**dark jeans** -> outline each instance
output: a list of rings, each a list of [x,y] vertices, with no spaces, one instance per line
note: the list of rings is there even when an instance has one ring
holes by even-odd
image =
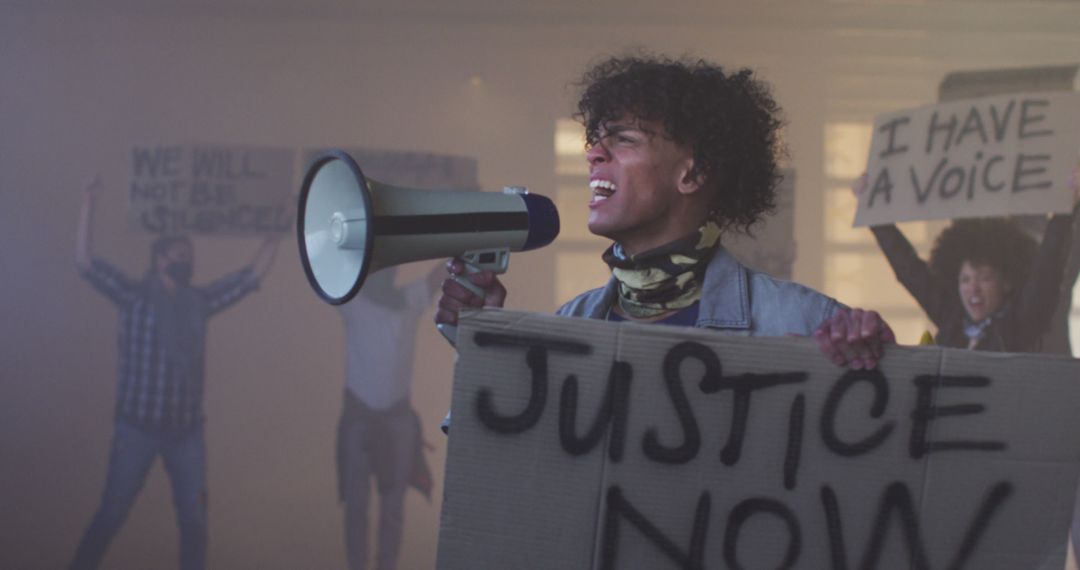
[[[180,569],[185,570],[202,570],[206,566],[207,536],[206,485],[205,472],[205,443],[202,425],[183,432],[160,432],[142,429],[117,420],[110,455],[105,487],[100,506],[83,536],[70,566],[72,570],[94,569],[99,566],[109,544],[122,525],[157,456],[161,455],[170,480],[180,533]]]
[[[338,429],[338,465],[340,498],[344,502],[345,532],[348,566],[350,570],[365,570],[369,556],[368,535],[368,512],[371,484],[374,477],[379,494],[378,548],[376,554],[375,570],[394,570],[401,547],[404,518],[404,497],[420,444],[419,424],[407,401],[385,411],[376,411],[368,407],[346,390],[345,405]]]

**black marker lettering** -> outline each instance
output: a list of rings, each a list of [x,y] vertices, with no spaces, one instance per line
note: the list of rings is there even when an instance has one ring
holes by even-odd
[[[978,108],[973,106],[970,110],[960,131],[956,138],[955,144],[958,146],[962,143],[964,137],[970,133],[977,133],[983,145],[987,144],[988,138],[981,118],[981,114]]]
[[[784,487],[788,490],[794,489],[797,485],[797,476],[801,455],[805,417],[805,398],[804,394],[799,394],[792,403],[789,421],[787,451],[785,455],[784,470]]]
[[[704,570],[705,541],[708,528],[711,499],[708,492],[703,492],[697,504],[689,547],[685,553],[669,538],[665,535],[640,512],[629,503],[618,486],[612,486],[607,490],[601,549],[601,570],[614,570],[618,567],[617,561],[620,521],[625,518],[644,535],[646,539],[684,570]]]
[[[994,192],[1002,190],[1005,186],[1005,181],[995,185],[991,183],[990,178],[991,170],[994,165],[1005,160],[1001,155],[995,155],[988,160],[984,168],[982,179],[983,187],[990,191],[994,191]]]
[[[975,156],[976,162],[971,167],[967,177],[967,200],[969,201],[974,198],[974,191],[976,178],[976,171],[978,163],[982,159],[983,155],[982,151],[978,151]]]
[[[840,402],[852,386],[859,382],[868,382],[874,390],[874,400],[870,410],[870,417],[875,418],[881,417],[887,407],[889,396],[888,382],[880,370],[850,370],[843,375],[828,393],[821,415],[820,431],[823,441],[828,449],[841,456],[850,457],[866,454],[879,446],[888,438],[895,426],[893,421],[888,421],[875,432],[858,442],[848,443],[840,440],[836,433],[835,422]]]
[[[888,168],[883,168],[876,178],[868,202],[868,208],[872,208],[876,198],[879,193],[883,192],[885,197],[885,204],[891,203],[891,191],[894,186],[891,180]]]
[[[826,520],[826,527],[828,539],[832,570],[848,570],[845,541],[843,535],[843,528],[838,503],[835,492],[827,485],[823,485],[820,493]]]
[[[777,568],[782,569],[794,567],[801,551],[801,531],[797,520],[793,511],[781,502],[766,498],[751,498],[740,502],[730,513],[725,533],[723,553],[725,561],[729,567],[735,570],[740,570],[745,567],[739,562],[737,555],[737,547],[739,535],[742,525],[752,516],[758,513],[767,513],[775,515],[781,519],[787,526],[789,537],[783,560]]]
[[[1052,187],[1052,183],[1048,178],[1041,181],[1027,182],[1022,182],[1020,179],[1047,173],[1047,168],[1044,166],[1038,166],[1031,168],[1026,168],[1027,163],[1037,161],[1050,162],[1051,155],[1028,155],[1022,154],[1018,154],[1015,166],[1012,188],[1012,192],[1018,192],[1035,189],[1046,189]]]
[[[563,449],[575,457],[589,452],[601,441],[610,423],[611,433],[608,446],[610,459],[614,463],[620,462],[624,452],[626,436],[626,429],[629,411],[629,399],[632,371],[631,366],[625,362],[615,361],[610,369],[607,390],[601,408],[588,432],[580,438],[576,433],[576,423],[578,403],[578,378],[572,375],[567,378],[563,385],[561,393],[559,424],[560,441]]]
[[[694,357],[705,365],[705,378],[720,374],[720,361],[714,352],[704,345],[686,340],[672,347],[665,356],[662,367],[666,388],[675,410],[684,435],[682,444],[674,447],[667,447],[659,442],[658,429],[654,427],[646,431],[643,441],[643,450],[646,456],[652,460],[663,463],[681,464],[689,462],[696,456],[701,444],[700,431],[684,389],[679,368],[683,360]]]
[[[1045,120],[1047,115],[1029,115],[1029,110],[1033,107],[1044,107],[1049,105],[1049,101],[1044,99],[1030,100],[1032,99],[1026,99],[1021,102],[1021,110],[1019,122],[1018,132],[1020,140],[1043,136],[1050,136],[1054,134],[1054,130],[1050,129],[1046,129],[1039,131],[1028,131],[1028,126]]]
[[[904,116],[890,120],[879,127],[879,132],[888,132],[888,138],[887,147],[879,154],[879,158],[884,158],[896,154],[905,152],[909,149],[907,145],[899,146],[896,145],[896,139],[897,131],[899,127],[910,123],[910,117]]]
[[[1008,103],[1002,116],[999,118],[996,106],[991,106],[990,110],[993,127],[996,142],[1001,142],[1004,138],[1006,134],[1010,116],[1015,104],[1015,100],[1010,100]]]
[[[751,401],[753,391],[766,389],[781,385],[801,383],[807,380],[808,374],[800,372],[759,374],[750,373],[728,376],[721,375],[718,362],[717,375],[708,375],[702,380],[700,388],[703,393],[709,394],[728,389],[733,390],[734,398],[731,428],[727,442],[721,452],[721,461],[726,465],[733,465],[738,462],[746,433]]]
[[[948,566],[948,570],[961,570],[974,551],[979,539],[988,526],[995,512],[1012,494],[1013,488],[1011,483],[1002,481],[996,484],[990,489],[967,531],[952,563]]]
[[[566,352],[572,354],[590,354],[592,349],[589,345],[578,342],[534,337],[478,332],[474,337],[474,342],[481,347],[527,347],[526,361],[532,373],[532,383],[530,397],[526,407],[519,415],[501,416],[494,409],[492,391],[488,387],[477,391],[476,408],[477,417],[482,424],[495,432],[503,434],[512,434],[524,432],[534,427],[541,417],[546,403],[548,388],[547,351]]]
[[[971,441],[955,440],[931,442],[927,441],[927,433],[930,422],[944,417],[981,414],[986,408],[981,404],[964,404],[933,407],[934,391],[941,388],[987,388],[990,384],[990,378],[975,376],[951,376],[919,375],[913,381],[917,388],[916,406],[911,415],[913,421],[909,445],[909,456],[918,460],[928,453],[961,450],[992,451],[1003,451],[1007,445],[1000,441]]]
[[[910,568],[917,570],[929,570],[930,566],[923,543],[915,505],[909,490],[903,483],[896,482],[889,485],[882,497],[860,568],[865,569],[877,568],[884,546],[892,518],[890,514],[895,511],[899,517],[909,554]],[[1013,485],[1004,481],[996,484],[987,492],[978,510],[975,514],[951,563],[947,566],[947,570],[962,570],[994,516],[1004,502],[1012,495]],[[839,528],[839,515],[834,494],[829,489],[827,497],[823,488],[823,499],[828,514],[830,507],[836,509],[836,521]],[[843,560],[844,551],[834,552],[834,568],[846,570],[846,560],[840,565],[836,565],[837,555]],[[843,548],[843,541],[841,537],[837,542],[831,543],[831,548]]]
[[[954,115],[950,115],[949,121],[943,124],[939,124],[939,119],[938,112],[934,111],[932,115],[927,134],[927,140],[925,152],[929,155],[933,150],[933,145],[935,137],[939,132],[946,132],[945,141],[943,151],[948,151],[957,126],[957,117]]]
[[[938,163],[925,186],[921,186],[918,180],[917,173],[914,167],[909,168],[910,177],[916,193],[917,203],[921,204],[925,202],[931,193],[938,177],[941,171],[947,163],[947,158],[943,157]]]
[[[864,569],[879,568],[878,562],[881,555],[892,519],[890,514],[894,511],[898,514],[905,539],[910,562],[909,567],[913,570],[931,570],[922,540],[915,508],[910,492],[904,483],[896,482],[888,486],[881,498],[869,541],[859,568]]]
[[[954,166],[947,171],[942,179],[939,191],[943,200],[947,200],[952,198],[958,194],[963,188],[965,174],[963,168],[959,166]]]

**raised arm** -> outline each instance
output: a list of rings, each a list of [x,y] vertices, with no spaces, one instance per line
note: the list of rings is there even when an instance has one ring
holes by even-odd
[[[75,257],[75,262],[81,276],[89,282],[93,287],[119,306],[127,305],[137,300],[139,285],[117,268],[95,256],[93,245],[93,225],[96,202],[102,190],[102,183],[100,177],[96,175],[85,184],[83,192],[83,202],[78,223]]]
[[[1074,219],[1080,206],[1080,168],[1073,175],[1069,182],[1074,198],[1074,207],[1070,214],[1055,214],[1048,223],[1037,255],[1032,265],[1028,280],[1024,283],[1019,299],[1018,315],[1021,315],[1020,325],[1023,329],[1022,335],[1038,335],[1046,331],[1062,293],[1061,286],[1072,237]]]
[[[883,224],[870,228],[881,250],[892,268],[897,279],[913,297],[932,321],[940,327],[947,318],[951,297],[948,291],[943,291],[934,277],[927,262],[918,256],[917,252],[898,227],[894,224]],[[855,184],[852,189],[856,197],[865,190],[867,182],[865,173]]]
[[[932,321],[939,326],[949,309],[950,291],[942,290],[938,281],[934,277],[927,262],[918,256],[917,252],[899,229],[893,224],[870,227],[874,237],[889,263],[897,279],[913,297]]]
[[[78,223],[75,259],[76,265],[81,272],[89,271],[94,254],[92,230],[94,213],[96,206],[96,202],[101,190],[101,180],[99,175],[95,175],[84,185],[82,206]]]

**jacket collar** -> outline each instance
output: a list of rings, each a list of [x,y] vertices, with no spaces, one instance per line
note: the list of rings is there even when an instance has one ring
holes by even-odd
[[[750,301],[747,270],[722,246],[718,245],[716,251],[707,268],[703,285],[698,322],[697,327],[703,327],[738,329],[749,329],[751,324]]]

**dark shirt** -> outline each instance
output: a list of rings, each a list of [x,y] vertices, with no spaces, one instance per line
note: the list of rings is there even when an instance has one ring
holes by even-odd
[[[656,321],[652,321],[648,324],[658,324],[689,327],[694,327],[699,315],[699,302],[695,301],[693,304],[678,311],[662,319]],[[613,311],[609,311],[607,320],[613,322],[631,321]]]
[[[225,276],[207,285],[197,287],[181,286],[172,294],[164,292],[164,286],[156,276],[150,275],[140,281],[134,281],[103,260],[94,259],[88,269],[81,274],[92,286],[108,298],[118,307],[120,314],[118,337],[118,384],[115,413],[117,418],[145,428],[161,430],[184,430],[201,423],[203,418],[202,405],[206,321],[211,316],[238,301],[259,286],[252,269],[247,268]]]

